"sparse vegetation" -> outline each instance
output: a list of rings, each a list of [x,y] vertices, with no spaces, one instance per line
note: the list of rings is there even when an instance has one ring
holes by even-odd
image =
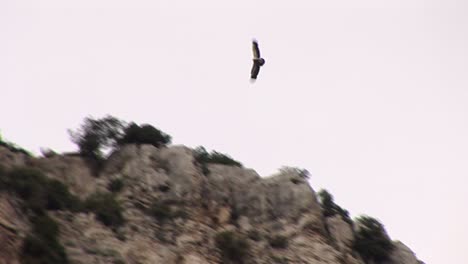
[[[173,217],[173,213],[171,208],[168,204],[161,202],[154,202],[151,206],[149,210],[149,214],[152,216],[157,220],[161,222],[165,222],[165,221],[170,219]]]
[[[146,212],[153,217],[158,221],[161,223],[164,223],[169,220],[177,218],[182,218],[184,219],[188,217],[188,214],[183,206],[179,203],[172,201],[167,200],[165,201],[156,201],[152,203],[150,207]]]
[[[326,217],[330,217],[336,215],[340,215],[344,221],[345,221],[350,224],[352,224],[352,220],[349,216],[349,212],[346,210],[342,208],[334,202],[334,198],[333,197],[327,190],[323,189],[318,192],[318,195],[319,201],[323,210],[323,215]]]
[[[96,119],[89,117],[85,118],[84,122],[78,130],[69,130],[69,132],[72,142],[76,144],[79,148],[81,156],[97,160],[103,159],[103,150],[115,148],[124,144],[150,144],[156,147],[165,146],[171,142],[171,136],[148,124],[144,124],[140,126],[132,122],[128,125],[123,121],[115,117],[109,115],[100,119]]]
[[[47,194],[47,201],[46,208],[49,210],[61,210],[66,209],[72,211],[77,211],[81,209],[81,202],[78,197],[74,196],[69,192],[68,187],[61,182],[57,180],[48,180],[48,184],[47,184],[45,189],[44,189]]]
[[[274,248],[281,249],[287,248],[288,244],[288,238],[282,235],[275,235],[269,238],[269,242],[270,246]]]
[[[22,153],[28,156],[32,156],[29,152],[13,143],[4,141],[0,134],[0,146],[4,147],[11,151],[11,152],[18,153]]]
[[[231,261],[235,263],[244,263],[245,260],[249,253],[250,248],[249,244],[247,240],[244,236],[235,233],[231,231],[225,231],[218,233],[215,237],[215,242],[217,246],[221,251],[221,255],[224,261]]]
[[[125,220],[122,214],[122,208],[118,202],[112,194],[106,193],[95,193],[86,199],[84,206],[85,210],[95,213],[97,219],[103,223],[103,224],[112,228],[116,228],[124,224]]]
[[[54,220],[45,214],[36,216],[31,219],[33,226],[32,233],[27,236],[23,242],[21,254],[21,259],[23,264],[35,264],[39,263],[56,264],[65,264],[69,262],[64,248],[60,243],[58,239],[59,231],[59,226]]]
[[[262,240],[262,236],[260,232],[257,230],[253,229],[248,231],[247,235],[249,238],[250,239],[254,241],[258,241]]]
[[[390,239],[386,234],[385,230],[383,226],[377,219],[367,216],[361,216],[356,219],[357,226],[358,226],[353,247],[361,256],[367,263],[379,263],[384,261],[388,259],[390,254],[394,247]]]
[[[30,220],[33,226],[31,233],[27,235],[23,242],[21,250],[21,263],[26,264],[46,263],[55,264],[66,264],[68,261],[65,250],[58,240],[59,230],[58,224],[51,218],[47,214],[47,210],[77,210],[80,205],[79,199],[72,195],[64,184],[56,180],[48,178],[38,170],[26,167],[16,168],[9,170],[5,170],[0,167],[0,190],[8,191],[15,194],[23,200],[24,209],[30,210]]]
[[[194,155],[195,159],[201,167],[202,171],[205,175],[209,173],[209,168],[208,170],[207,164],[211,163],[227,165],[233,166],[242,167],[242,164],[240,162],[233,159],[229,156],[225,154],[216,151],[212,151],[211,153],[207,152],[205,148],[201,146],[198,146],[194,151]]]
[[[90,168],[97,177],[104,165],[106,156],[104,154],[116,149],[120,146],[126,144],[150,144],[159,147],[163,146],[171,142],[171,137],[163,132],[150,125],[145,124],[140,126],[134,123],[127,126],[126,122],[109,115],[99,119],[95,119],[91,117],[86,117],[80,128],[73,130],[68,130],[72,142],[78,146],[80,155],[86,159]]]
[[[150,125],[146,124],[139,126],[135,123],[131,123],[125,130],[123,137],[119,140],[119,144],[131,144],[129,143],[138,144],[150,144],[158,148],[166,145],[171,142],[171,137],[158,129]]]
[[[109,191],[113,192],[114,193],[120,192],[123,188],[124,186],[124,182],[122,178],[117,178],[113,179],[109,182],[108,187]]]
[[[74,211],[79,209],[80,205],[79,199],[70,193],[67,186],[57,180],[48,178],[38,170],[26,167],[19,167],[3,173],[6,175],[1,179],[0,184],[1,188],[5,189],[14,193],[24,200],[26,208],[37,212],[41,212],[47,210],[69,210]]]

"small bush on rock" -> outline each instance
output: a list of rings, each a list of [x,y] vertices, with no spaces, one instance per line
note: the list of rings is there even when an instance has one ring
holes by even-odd
[[[286,237],[282,235],[276,235],[272,237],[270,237],[269,242],[270,246],[274,248],[284,249],[285,248],[288,246],[288,242],[287,237]]]
[[[79,207],[79,199],[70,194],[67,187],[62,183],[56,180],[48,178],[38,170],[26,167],[16,168],[8,171],[0,168],[0,189],[14,193],[23,200],[25,209],[31,210],[30,219],[33,226],[30,234],[27,235],[22,244],[20,257],[23,264],[34,264],[38,263],[57,264],[65,264],[69,262],[65,251],[58,239],[59,231],[59,225],[51,218],[47,214],[47,210],[71,210]]]
[[[124,187],[124,183],[123,179],[119,178],[114,178],[116,179],[113,179],[109,182],[108,187],[109,190],[114,193],[120,192],[123,188]]]
[[[5,174],[0,184],[6,189],[15,193],[25,201],[26,208],[39,212],[46,210],[68,210],[75,211],[80,207],[80,203],[79,199],[70,193],[67,186],[57,180],[48,178],[41,172],[35,169],[24,167],[13,169]]]
[[[147,214],[151,215],[153,218],[161,223],[164,223],[169,220],[179,218],[185,219],[189,217],[187,210],[181,202],[172,200],[165,200],[161,201],[154,201],[148,210],[145,210]]]
[[[150,144],[158,148],[166,145],[171,142],[171,137],[158,129],[150,125],[146,124],[139,126],[135,123],[131,123],[125,130],[124,135],[119,141],[119,144]]]
[[[171,137],[153,126],[146,124],[140,126],[134,123],[130,123],[127,127],[127,123],[115,117],[109,115],[103,118],[97,119],[90,117],[85,118],[84,122],[81,127],[75,130],[68,130],[71,139],[79,148],[80,155],[86,158],[92,170],[97,176],[104,165],[105,158],[104,154],[116,149],[120,146],[126,144],[150,144],[156,147],[161,147],[171,143]]]
[[[248,231],[247,235],[249,238],[250,239],[254,241],[258,241],[262,240],[262,235],[258,230],[252,229],[253,230],[249,230],[249,233]]]
[[[124,224],[125,221],[122,212],[122,208],[118,202],[112,194],[106,193],[95,193],[86,199],[84,207],[88,211],[95,213],[96,217],[100,221],[105,225],[114,228],[116,228]]]
[[[65,264],[69,262],[64,248],[60,243],[58,239],[59,231],[59,226],[53,219],[46,215],[39,215],[32,218],[31,222],[33,223],[32,233],[27,236],[23,242],[20,256],[23,264],[35,264],[39,263],[56,264]]]
[[[207,152],[205,148],[201,146],[198,146],[194,151],[194,156],[197,162],[201,165],[204,172],[206,175],[206,169],[203,169],[207,165],[205,164],[211,163],[227,165],[233,166],[242,167],[241,163],[233,159],[229,156],[225,154],[216,151],[212,151],[211,153]]]
[[[228,262],[231,261],[235,263],[244,263],[245,260],[249,253],[250,246],[246,238],[241,235],[235,233],[231,231],[224,231],[219,233],[215,237],[215,242],[218,248],[220,249],[223,260]]]
[[[163,222],[172,218],[173,217],[173,213],[171,208],[168,204],[161,202],[154,202],[151,206],[149,210],[149,214],[151,215],[157,220],[161,222]]]
[[[349,212],[346,210],[342,208],[334,202],[334,198],[333,197],[327,190],[323,189],[318,192],[318,195],[319,201],[323,210],[323,215],[326,217],[330,217],[336,215],[340,215],[344,221],[345,221],[350,224],[352,224],[352,220],[349,216]]]
[[[383,226],[379,221],[374,218],[367,216],[361,216],[356,219],[357,231],[355,235],[355,239],[353,247],[361,256],[367,262],[372,262],[379,263],[388,260],[390,254],[394,247]]]
[[[47,203],[46,207],[50,210],[61,210],[66,209],[72,211],[76,211],[80,210],[81,206],[81,202],[78,197],[75,196],[70,193],[67,186],[57,180],[50,180],[45,190],[47,194]]]

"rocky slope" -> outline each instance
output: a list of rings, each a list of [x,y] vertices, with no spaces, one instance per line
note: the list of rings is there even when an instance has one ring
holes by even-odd
[[[287,170],[267,178],[262,178],[253,170],[238,167],[215,164],[206,165],[210,173],[203,173],[202,167],[195,159],[192,150],[183,146],[174,146],[158,149],[149,145],[127,145],[111,155],[97,177],[90,170],[85,160],[76,155],[51,155],[46,158],[35,158],[0,147],[0,165],[6,169],[21,166],[29,166],[39,170],[49,177],[63,182],[73,194],[83,199],[97,192],[109,193],[109,184],[113,181],[121,181],[123,188],[114,194],[122,207],[125,223],[117,228],[108,227],[96,218],[94,213],[81,211],[71,212],[66,210],[50,211],[49,215],[60,225],[59,241],[64,247],[70,263],[163,263],[172,264],[239,263],[273,263],[360,264],[364,262],[357,252],[353,251],[354,228],[339,216],[324,217],[314,191],[303,176],[293,170]],[[0,191],[0,263],[19,263],[23,240],[32,227],[21,205],[21,199],[6,191]],[[216,239],[221,234],[234,235],[249,245],[244,258],[228,258]],[[410,249],[400,242],[394,242],[395,248],[386,264],[416,264],[420,263]]]

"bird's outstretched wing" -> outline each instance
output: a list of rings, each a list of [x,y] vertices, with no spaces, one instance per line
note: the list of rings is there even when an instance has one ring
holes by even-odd
[[[253,65],[251,71],[251,79],[256,79],[258,75],[260,68],[260,67],[257,63],[253,63]]]
[[[253,54],[254,58],[260,58],[260,50],[259,52],[258,42],[255,40],[252,41],[252,46]]]

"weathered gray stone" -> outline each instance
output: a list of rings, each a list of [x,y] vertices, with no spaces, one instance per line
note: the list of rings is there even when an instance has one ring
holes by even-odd
[[[81,197],[85,197],[96,190],[95,182],[96,178],[92,173],[88,165],[84,159],[79,156],[63,155],[55,155],[48,158],[43,158],[31,159],[29,165],[38,169],[45,173],[48,177],[56,179],[62,182],[68,186],[71,192]]]
[[[274,263],[353,264],[364,264],[351,248],[353,238],[351,226],[338,217],[324,218],[314,191],[298,170],[284,170],[270,177],[262,178],[251,169],[215,164],[207,164],[210,173],[204,175],[194,159],[192,150],[183,146],[158,148],[148,145],[125,145],[110,155],[98,177],[91,172],[86,161],[77,155],[48,155],[44,158],[28,158],[19,153],[14,153],[0,149],[0,162],[4,162],[7,168],[19,165],[30,165],[40,170],[50,177],[62,181],[76,194],[83,198],[96,191],[106,192],[111,179],[122,179],[124,183],[123,190],[115,194],[117,200],[121,203],[126,221],[124,225],[115,230],[103,225],[93,213],[58,211],[48,213],[60,224],[60,240],[66,250],[71,263],[119,263],[210,264],[221,263],[220,251],[214,240],[217,233],[226,230],[241,234],[250,244],[249,263],[267,264]],[[10,193],[0,193],[0,243],[9,249],[7,253],[0,253],[0,263],[17,263],[21,242],[30,227],[26,216]],[[391,262],[384,264],[419,264],[413,253],[403,244],[396,242],[396,250],[392,253]],[[175,214],[163,223],[147,213],[153,202],[169,203]],[[270,239],[278,234],[286,238],[288,246],[280,249],[270,246]],[[329,233],[324,229],[327,224]]]
[[[326,218],[326,223],[329,233],[331,237],[335,243],[339,251],[344,253],[348,253],[351,251],[351,247],[354,240],[354,234],[352,228],[348,223],[344,221],[340,215],[336,215],[334,216]]]

